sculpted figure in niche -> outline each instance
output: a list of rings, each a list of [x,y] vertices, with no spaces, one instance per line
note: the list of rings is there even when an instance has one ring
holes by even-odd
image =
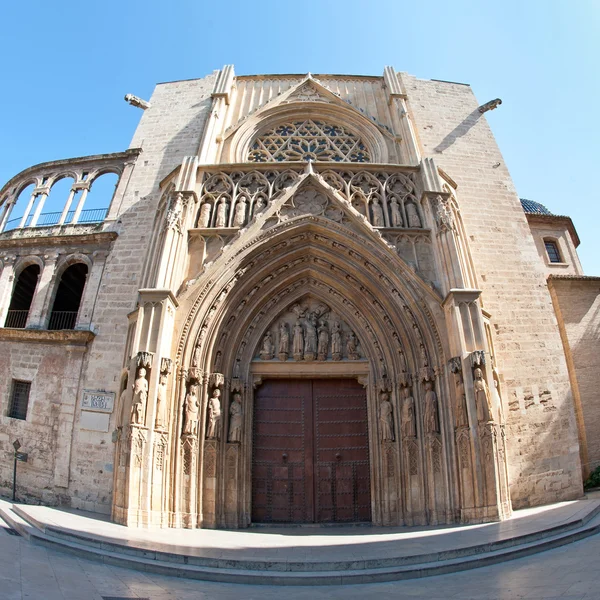
[[[244,225],[246,219],[246,215],[247,205],[244,197],[242,197],[237,203],[235,208],[233,224],[234,227],[240,227]]]
[[[208,406],[208,416],[207,439],[218,439],[219,437],[221,420],[221,410],[220,397],[221,393],[219,388],[215,388],[209,401]]]
[[[410,387],[405,387],[403,390],[403,396],[402,411],[401,415],[402,417],[401,421],[402,435],[403,438],[416,437],[416,427],[415,404],[414,398],[413,398]]]
[[[146,371],[143,367],[138,370],[138,376],[133,385],[133,396],[131,422],[133,424],[144,424],[145,420],[145,416],[148,393],[148,383],[145,377],[146,375]]]
[[[156,409],[155,428],[162,428],[166,426],[167,420],[166,410],[167,408],[167,376],[165,373],[161,373],[159,377],[159,381],[157,389],[157,402]]]
[[[314,315],[310,315],[306,322],[306,334],[304,352],[304,360],[314,360],[317,352],[317,337],[316,318]]]
[[[391,202],[391,219],[393,227],[403,227],[403,222],[398,202],[394,197]]]
[[[201,207],[200,211],[200,215],[198,224],[199,228],[208,228],[210,223],[211,209],[211,204],[208,202],[204,202]]]
[[[466,403],[466,398],[463,375],[460,371],[455,374],[456,390],[456,400],[457,404],[456,409],[456,427],[467,427],[469,424]]]
[[[190,435],[195,436],[198,432],[199,406],[198,391],[198,385],[192,383],[186,396],[184,406],[185,410],[183,432],[184,435]]]
[[[280,361],[287,361],[289,354],[289,349],[290,337],[287,323],[281,322],[279,328],[279,342],[278,353]]]
[[[268,330],[264,336],[263,341],[262,348],[260,352],[260,358],[263,360],[269,360],[273,359],[274,347],[272,339],[272,334]]]
[[[299,320],[296,320],[293,330],[293,356],[295,360],[303,360],[304,342],[304,334],[302,326]]]
[[[488,422],[493,421],[490,394],[487,384],[483,376],[483,371],[479,368],[474,369],[474,387],[477,411],[478,422]]]
[[[230,418],[228,440],[230,442],[237,443],[241,442],[242,418],[243,414],[241,400],[241,394],[237,392],[233,394],[233,399],[231,403],[229,412],[230,414]]]
[[[332,325],[331,338],[331,345],[332,359],[337,361],[342,359],[342,347],[341,330],[341,326],[339,321],[334,321]]]
[[[391,403],[389,400],[389,394],[386,392],[381,392],[381,400],[379,409],[380,431],[380,437],[381,441],[394,441],[393,416],[393,408]]]
[[[352,330],[348,334],[346,344],[346,352],[348,360],[357,360],[361,357],[358,352],[358,341],[356,336]]]
[[[407,214],[408,227],[413,228],[421,228],[422,226],[420,218],[418,214],[417,208],[413,202],[408,202],[405,204],[406,216]]]
[[[439,424],[438,403],[436,394],[433,388],[433,381],[425,381],[425,406],[424,419],[425,431],[428,433],[439,433],[440,429]]]
[[[383,211],[378,199],[374,199],[372,204],[373,224],[374,227],[384,227]]]
[[[227,205],[225,199],[221,199],[219,203],[217,208],[217,212],[215,222],[215,227],[219,228],[223,228],[227,226]]]
[[[329,341],[329,334],[326,323],[322,320],[318,332],[318,360],[323,361],[327,360]]]
[[[266,207],[265,200],[261,197],[259,197],[256,202],[254,212],[254,214],[258,214],[263,211]]]

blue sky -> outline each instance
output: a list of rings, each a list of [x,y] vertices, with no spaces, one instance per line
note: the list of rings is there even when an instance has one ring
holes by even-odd
[[[201,77],[226,63],[233,63],[238,74],[290,72],[381,74],[386,64],[420,77],[470,83],[481,103],[496,97],[503,98],[502,106],[487,116],[521,196],[543,202],[553,213],[571,215],[582,241],[579,252],[586,275],[600,275],[600,207],[596,181],[600,135],[598,62],[600,58],[600,0],[504,0],[500,2],[391,0],[280,1],[172,1],[136,0],[79,2],[59,0],[4,3],[2,10],[3,33],[0,37],[0,185],[27,166],[48,160],[123,150],[128,146],[141,113],[123,102],[125,92],[148,98],[156,82]]]

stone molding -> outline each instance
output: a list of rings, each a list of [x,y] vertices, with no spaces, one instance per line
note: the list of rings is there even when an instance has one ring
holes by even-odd
[[[95,333],[91,331],[67,330],[59,330],[55,331],[32,329],[22,329],[0,328],[0,342],[20,342],[35,343],[66,344],[80,346],[84,346],[91,342],[95,337]]]

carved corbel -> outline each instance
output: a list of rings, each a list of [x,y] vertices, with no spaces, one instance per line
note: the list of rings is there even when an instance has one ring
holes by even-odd
[[[486,364],[485,350],[475,350],[470,355],[470,359],[472,368],[480,367],[484,367]]]
[[[212,373],[209,378],[209,382],[210,386],[215,387],[221,388],[223,387],[225,382],[225,378],[223,374],[221,373]]]
[[[172,359],[166,357],[162,357],[161,360],[161,365],[160,370],[161,374],[167,375],[171,374],[173,365],[173,363]]]
[[[136,354],[136,365],[138,368],[142,367],[148,369],[152,368],[154,354],[150,352],[141,351]]]

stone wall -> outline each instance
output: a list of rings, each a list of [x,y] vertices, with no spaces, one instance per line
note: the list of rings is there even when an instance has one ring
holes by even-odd
[[[485,117],[478,110],[479,103],[468,85],[422,80],[402,74],[411,113],[424,155],[432,158],[458,185],[457,196],[469,240],[485,308],[492,316],[495,350],[504,384],[504,412],[506,417],[509,473],[513,508],[575,498],[582,493],[576,422],[564,353],[550,296],[546,284],[545,266],[541,261],[510,175]]]
[[[562,277],[553,276],[549,281],[566,347],[567,359],[570,367],[576,406],[581,412],[581,420],[583,424],[584,474],[586,475],[600,465],[600,286],[600,277]]]
[[[211,95],[216,77],[214,73],[204,79],[176,82],[157,86],[150,100],[152,107],[144,112],[131,144],[132,148],[142,148],[130,178],[120,181],[118,194],[122,199],[117,220],[108,227],[119,234],[106,261],[91,320],[96,337],[89,345],[84,359],[84,348],[78,348],[78,360],[64,345],[29,343],[0,338],[0,401],[2,405],[0,435],[4,442],[0,463],[0,493],[9,494],[8,486],[12,478],[12,443],[14,437],[21,436],[25,452],[29,443],[31,462],[23,466],[19,486],[20,496],[52,504],[59,503],[101,512],[110,512],[113,479],[112,473],[113,453],[112,432],[116,426],[116,413],[112,413],[107,432],[80,428],[80,402],[83,389],[104,390],[119,395],[128,323],[127,315],[135,306],[159,195],[159,182],[188,156],[197,152],[204,125],[211,108]],[[32,381],[30,413],[25,422],[6,417],[11,378],[19,378]],[[57,469],[69,473],[68,485],[60,486],[54,480]],[[71,456],[57,455],[56,448],[69,448]]]

